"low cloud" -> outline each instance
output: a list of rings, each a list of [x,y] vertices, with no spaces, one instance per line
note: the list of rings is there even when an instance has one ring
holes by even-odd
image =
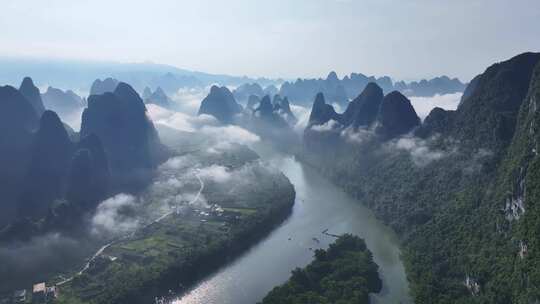
[[[201,178],[211,180],[216,182],[221,183],[225,182],[231,179],[231,174],[226,167],[218,165],[213,165],[211,166],[199,169],[199,175]]]
[[[297,118],[297,122],[294,127],[293,130],[299,134],[302,134],[307,126],[309,121],[310,111],[308,108],[297,105],[292,104],[290,105],[291,111],[295,116]]]
[[[222,151],[228,149],[233,143],[240,144],[244,144],[248,145],[260,141],[260,137],[252,133],[245,129],[235,125],[223,125],[216,120],[213,116],[205,115],[192,116],[184,113],[171,111],[150,103],[148,106],[148,116],[155,122],[180,131],[189,132],[195,132],[201,135],[205,135],[215,142],[210,152]]]
[[[196,115],[200,106],[201,102],[206,96],[209,92],[209,87],[204,89],[196,88],[183,88],[179,89],[176,93],[171,96],[175,110],[185,113],[189,115]]]
[[[472,154],[472,156],[470,159],[468,164],[464,167],[463,172],[467,174],[473,174],[479,172],[486,161],[490,159],[494,154],[491,150],[480,148]]]
[[[174,112],[154,104],[147,104],[148,115],[155,123],[162,124],[166,126],[180,131],[189,132],[193,132],[201,128],[201,127],[210,125],[215,126],[219,125],[219,122],[212,116],[203,114],[198,116],[193,116],[180,112]]]
[[[353,127],[348,127],[341,131],[341,136],[346,142],[354,144],[362,144],[373,138],[375,134],[373,130],[371,129],[359,128],[355,130]]]
[[[92,225],[92,232],[96,234],[114,234],[112,235],[123,234],[135,230],[139,225],[139,220],[134,216],[136,207],[136,198],[132,195],[121,193],[103,201],[97,208],[96,212],[91,221]]]
[[[433,161],[440,159],[445,155],[444,152],[437,150],[431,150],[425,141],[417,138],[401,138],[396,142],[395,147],[402,150],[409,152],[414,163],[419,166],[424,166],[428,164]]]
[[[436,95],[432,97],[409,97],[410,101],[418,115],[422,120],[428,115],[433,108],[438,107],[447,110],[456,110],[461,98],[462,93],[453,93],[455,94]]]
[[[256,135],[241,127],[232,125],[219,127],[209,126],[205,126],[200,129],[201,132],[214,138],[225,142],[243,144],[249,144],[257,142],[260,140],[260,137]]]
[[[329,120],[329,121],[321,125],[316,125],[311,127],[311,130],[318,132],[326,132],[333,131],[340,128],[341,126],[342,125],[338,122],[334,120]]]
[[[443,158],[449,155],[457,152],[457,146],[453,143],[449,143],[451,148],[448,150],[444,150],[436,149],[432,148],[430,144],[432,141],[437,139],[436,137],[432,138],[426,140],[415,137],[410,136],[406,136],[392,141],[386,144],[386,149],[394,149],[407,152],[410,154],[411,159],[416,165],[421,167],[427,165],[432,162]]]
[[[47,280],[59,271],[67,266],[77,266],[81,260],[85,258],[94,244],[88,241],[82,242],[58,233],[50,233],[45,235],[37,236],[25,242],[16,242],[2,245],[0,249],[0,285],[5,289],[19,289],[25,286],[30,286],[34,283]]]

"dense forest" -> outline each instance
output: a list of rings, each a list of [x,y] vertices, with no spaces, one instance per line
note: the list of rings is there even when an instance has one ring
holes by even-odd
[[[306,146],[302,158],[370,207],[401,236],[412,295],[416,303],[536,303],[540,299],[539,246],[540,223],[537,209],[539,176],[537,151],[538,119],[537,102],[540,96],[540,54],[526,53],[492,66],[480,75],[455,112],[435,108],[421,125],[406,136],[384,141],[365,130],[361,143],[344,140],[350,133],[340,129],[330,145]]]
[[[307,303],[328,304],[332,303],[339,304],[356,304],[369,303],[369,293],[375,293],[381,291],[382,283],[378,273],[378,266],[373,262],[372,255],[366,246],[364,240],[350,234],[346,234],[339,237],[327,250],[321,249],[315,250],[314,259],[310,264],[303,269],[299,268],[293,270],[290,279],[284,284],[275,288],[263,299],[262,304],[303,304]]]

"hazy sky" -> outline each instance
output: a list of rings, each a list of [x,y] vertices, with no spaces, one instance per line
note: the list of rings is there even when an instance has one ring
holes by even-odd
[[[260,0],[155,0],[149,1],[125,0],[2,0],[0,12],[0,56],[58,57],[76,59],[109,60],[125,62],[150,61],[201,71],[239,75],[279,77],[299,77],[324,76],[331,70],[336,70],[341,77],[344,73],[357,72],[378,75],[388,75],[400,79],[413,79],[444,74],[468,80],[493,62],[505,59],[524,51],[540,51],[540,0]]]

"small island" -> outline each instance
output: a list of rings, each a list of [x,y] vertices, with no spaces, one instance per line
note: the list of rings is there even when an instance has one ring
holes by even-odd
[[[382,282],[378,273],[378,266],[373,261],[372,254],[368,249],[363,239],[349,234],[344,234],[338,238],[327,250],[319,249],[315,251],[314,261],[303,269],[298,268],[292,271],[291,278],[284,284],[275,288],[264,298],[260,304],[269,304],[336,303],[344,304],[351,303],[360,304],[369,302],[369,293],[379,293],[382,288]]]

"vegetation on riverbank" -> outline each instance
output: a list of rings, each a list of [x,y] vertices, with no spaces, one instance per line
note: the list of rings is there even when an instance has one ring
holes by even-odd
[[[302,304],[309,303],[328,304],[332,303],[341,304],[365,304],[369,303],[369,293],[379,293],[383,285],[378,274],[378,267],[373,261],[372,255],[366,246],[364,240],[350,234],[346,234],[339,237],[327,250],[319,249],[315,251],[314,260],[303,269],[298,268],[292,271],[292,276],[286,283],[273,289],[263,300],[260,304]]]

